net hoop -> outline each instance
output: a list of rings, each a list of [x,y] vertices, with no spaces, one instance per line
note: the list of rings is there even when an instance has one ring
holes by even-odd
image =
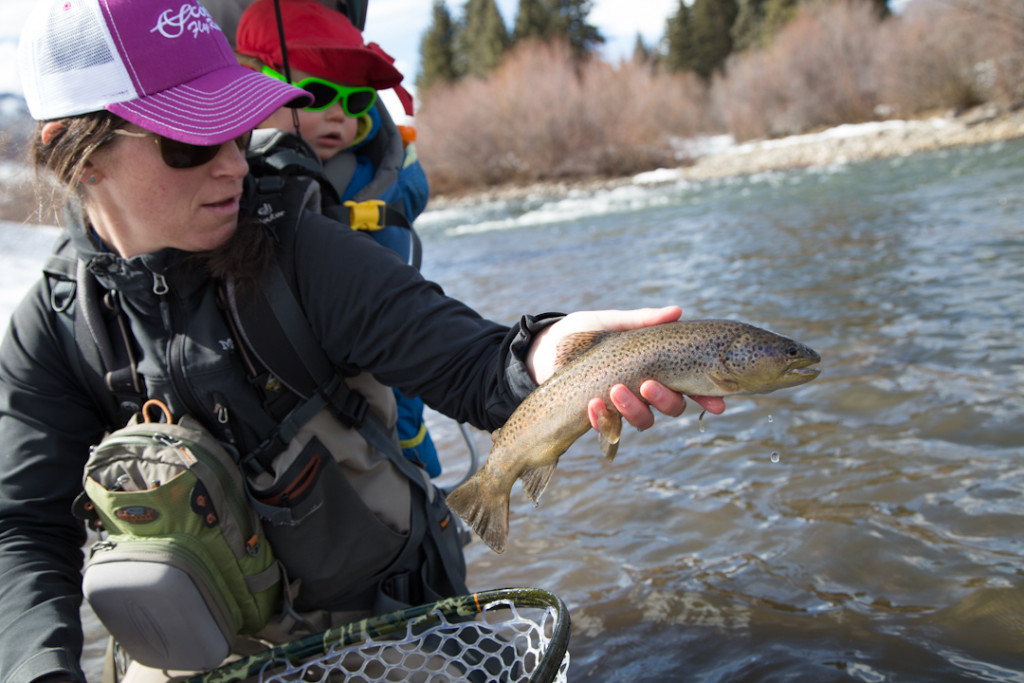
[[[452,680],[432,664],[433,677],[395,678],[395,668],[380,663],[387,648],[408,655],[416,654],[417,644],[432,638],[464,646],[459,640],[459,633],[476,628],[495,633],[503,625],[512,624],[512,638],[491,636],[492,641],[502,643],[509,651],[500,657],[529,677],[513,679],[541,683],[565,679],[568,663],[567,651],[571,627],[568,609],[558,596],[539,588],[506,588],[453,597],[340,626],[268,649],[189,679],[185,683],[230,683],[248,681],[272,682],[294,680],[330,680],[331,670],[352,672],[341,666],[346,657],[360,656],[367,662],[379,663],[378,674],[362,670],[351,679],[363,681],[386,680]],[[419,655],[418,660],[446,660],[449,654],[435,645],[429,655]],[[540,622],[524,617],[519,609],[544,610]],[[488,616],[508,609],[514,617],[508,621],[489,621]],[[481,668],[482,680],[511,680],[506,671],[494,678]],[[521,636],[537,641],[524,657]],[[323,670],[322,678],[308,678],[310,671]],[[529,626],[530,634],[523,634],[522,623]],[[456,657],[455,662],[464,666]]]

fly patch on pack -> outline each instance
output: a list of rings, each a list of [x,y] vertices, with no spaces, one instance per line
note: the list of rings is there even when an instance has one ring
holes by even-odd
[[[258,517],[249,505],[239,467],[222,445],[194,420],[186,417],[174,425],[161,403],[149,401],[143,411],[146,421],[135,419],[93,448],[84,472],[84,495],[76,504],[77,512],[103,530],[102,537],[91,549],[83,580],[84,595],[107,629],[132,658],[149,667],[205,671],[219,665],[230,652],[235,635],[257,633],[277,608],[282,588],[281,571],[264,536]],[[163,409],[168,422],[148,422],[147,410],[155,406]]]

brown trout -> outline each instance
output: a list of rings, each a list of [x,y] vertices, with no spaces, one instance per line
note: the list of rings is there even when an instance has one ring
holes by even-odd
[[[725,320],[676,321],[623,332],[590,332],[571,335],[558,347],[558,370],[522,402],[502,428],[493,432],[494,443],[484,467],[447,497],[448,507],[466,521],[491,549],[500,554],[505,550],[508,532],[509,496],[515,480],[522,479],[526,493],[537,504],[548,484],[560,456],[591,427],[586,406],[595,397],[602,398],[608,410],[602,417],[599,431],[602,451],[609,460],[615,456],[621,431],[621,418],[609,398],[610,389],[621,382],[639,396],[639,385],[651,378],[678,392],[694,396],[722,396],[763,393],[804,384],[818,376],[819,354],[795,341],[745,323]]]

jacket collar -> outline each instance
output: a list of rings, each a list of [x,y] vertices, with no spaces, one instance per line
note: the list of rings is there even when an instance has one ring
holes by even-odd
[[[156,281],[163,279],[170,290],[182,297],[187,297],[202,285],[208,278],[198,269],[185,267],[184,262],[188,254],[178,249],[168,248],[126,259],[106,248],[87,221],[81,203],[73,196],[64,209],[65,224],[75,251],[104,288],[118,290],[129,297],[138,292],[154,291]]]

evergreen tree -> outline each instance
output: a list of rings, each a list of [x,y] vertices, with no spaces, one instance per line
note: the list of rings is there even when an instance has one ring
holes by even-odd
[[[641,64],[645,64],[652,61],[653,57],[653,51],[645,43],[642,35],[638,32],[636,36],[631,59],[634,63]]]
[[[738,12],[736,0],[694,0],[691,10],[691,20],[693,36],[694,64],[693,68],[704,80],[709,80],[714,72],[721,69],[732,50],[733,44],[731,30]]]
[[[416,79],[416,85],[421,96],[436,84],[454,81],[457,77],[453,49],[455,34],[455,27],[444,0],[434,0],[433,7],[432,22],[422,37],[420,45],[420,71]]]
[[[889,5],[889,0],[869,0],[875,5],[878,16],[883,19],[888,17],[891,13]]]
[[[514,30],[514,40],[518,41],[527,38],[546,40],[561,38],[568,41],[576,58],[582,58],[605,40],[596,26],[588,23],[589,14],[592,8],[592,0],[520,0]]]
[[[691,17],[691,9],[683,0],[679,0],[676,13],[667,19],[665,37],[666,48],[665,65],[669,71],[679,72],[694,69],[696,63],[694,45],[694,38]]]
[[[458,72],[462,75],[485,77],[497,67],[510,45],[510,39],[507,29],[494,0],[467,0],[464,7],[464,17],[456,39]]]
[[[589,15],[592,9],[592,0],[554,0],[557,35],[567,38],[573,54],[576,59],[581,59],[590,53],[605,40],[598,28],[588,22]]]
[[[763,48],[767,45],[768,37],[764,32],[764,28],[767,0],[739,0],[737,16],[731,31],[734,52],[739,52],[749,49]]]
[[[513,38],[515,42],[525,39],[532,38],[543,40],[551,38],[555,33],[554,15],[550,10],[549,3],[545,0],[519,0],[518,9],[513,34]]]
[[[768,43],[788,23],[796,16],[801,0],[768,0],[765,4],[765,12],[762,30],[762,45]]]

